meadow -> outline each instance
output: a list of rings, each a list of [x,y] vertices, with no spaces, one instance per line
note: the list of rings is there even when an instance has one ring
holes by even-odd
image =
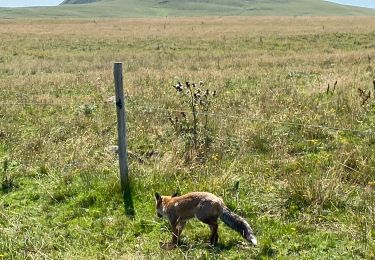
[[[375,19],[371,17],[195,17],[189,18],[115,19],[77,20],[0,20],[0,259],[191,259],[375,259],[375,68]],[[168,222],[155,217],[154,195],[155,191],[165,194],[207,191],[220,195],[233,211],[247,219],[258,237],[259,245],[255,248],[220,222],[218,247],[208,245],[209,228],[198,221],[190,221],[182,235],[182,243],[176,250],[163,250],[160,245],[170,240],[171,232]],[[129,163],[135,217],[126,216],[120,187],[117,156],[110,147],[117,144],[116,109],[110,98],[114,95],[113,64],[116,60],[123,62],[126,99]],[[203,82],[202,92],[208,90],[215,95],[205,113],[198,112],[197,142],[192,144],[192,115],[188,99],[173,87],[179,82]]]
[[[52,7],[7,8],[0,8],[0,18],[6,19],[49,18],[83,18],[87,19],[98,18],[111,18],[172,17],[176,17],[224,16],[314,16],[371,16],[375,15],[375,11],[372,9],[341,5],[321,0],[284,0],[280,1],[266,0],[259,1],[239,0],[207,0],[203,1],[189,0],[179,1],[181,0],[162,0],[158,1],[152,0],[89,0],[75,1],[73,0],[61,5]],[[79,2],[84,4],[70,4]]]

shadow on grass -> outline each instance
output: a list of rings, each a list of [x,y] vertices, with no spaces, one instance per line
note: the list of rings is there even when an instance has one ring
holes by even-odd
[[[179,245],[177,247],[179,250],[184,251],[189,251],[193,249],[207,249],[212,252],[210,253],[218,254],[222,252],[231,250],[232,249],[238,245],[238,242],[234,241],[228,242],[224,244],[225,243],[220,243],[220,242],[214,246],[209,243],[210,242],[205,242],[201,243],[197,241],[196,243],[190,244],[186,242],[180,241]]]
[[[123,197],[125,212],[126,216],[133,219],[135,216],[134,204],[133,203],[132,193],[130,181],[129,180],[127,185],[124,185],[122,195],[123,193]]]
[[[212,252],[215,253],[220,253],[224,251],[228,251],[232,249],[232,248],[237,246],[238,245],[238,241],[231,241],[224,244],[219,242],[218,244],[214,246],[210,245],[208,246],[210,247]]]

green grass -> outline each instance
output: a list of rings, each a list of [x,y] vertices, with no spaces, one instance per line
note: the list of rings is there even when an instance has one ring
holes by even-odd
[[[312,127],[307,125],[323,125],[363,131],[375,128],[375,100],[373,96],[362,105],[357,88],[372,91],[375,76],[373,30],[368,24],[373,24],[373,18],[275,18],[216,17],[206,18],[101,20],[96,22],[79,20],[3,21],[0,27],[1,46],[0,63],[0,259],[47,258],[80,259],[84,258],[205,259],[329,259],[373,259],[375,250],[375,141],[374,134]],[[191,191],[209,191],[221,196],[228,206],[249,221],[259,240],[259,246],[253,248],[238,234],[221,224],[219,230],[219,245],[213,248],[207,244],[209,228],[198,221],[191,221],[183,232],[182,245],[173,251],[163,250],[159,245],[170,240],[171,234],[168,222],[157,218],[154,203],[154,191],[169,195],[177,190],[184,194]],[[214,140],[204,158],[195,158],[186,140],[177,133],[167,118],[180,115],[171,111],[188,109],[172,86],[179,81],[205,81],[205,88],[218,91],[211,111],[219,116],[210,116],[210,137]],[[114,61],[123,61],[126,92],[128,144],[132,154],[129,159],[135,215],[134,219],[125,216],[119,181],[117,156],[108,150],[117,140],[115,104],[105,101],[114,94],[112,66]],[[326,95],[328,82],[331,86],[338,80],[336,92]]]
[[[0,18],[26,18],[30,17],[39,18],[64,17],[69,18],[98,18],[121,17],[160,17],[168,16],[172,17],[179,16],[258,16],[277,16],[294,15],[299,16],[308,15],[319,16],[362,15],[374,15],[375,11],[371,9],[345,6],[319,0],[304,0],[292,1],[288,0],[280,1],[268,1],[224,0],[192,1],[182,0],[159,1],[149,0],[104,0],[83,4],[65,4],[55,7],[14,8],[0,8]]]

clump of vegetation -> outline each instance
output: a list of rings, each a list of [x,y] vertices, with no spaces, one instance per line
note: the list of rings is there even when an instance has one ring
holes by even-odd
[[[336,176],[332,176],[328,173],[324,175],[322,174],[309,174],[301,172],[296,172],[287,177],[288,186],[286,193],[287,199],[288,197],[287,204],[293,213],[296,208],[301,211],[308,207],[317,208],[325,208],[340,207],[345,200],[344,192],[341,192],[339,184],[341,180]]]
[[[13,179],[9,173],[8,171],[9,169],[9,160],[7,159],[6,158],[3,162],[2,169],[3,175],[1,183],[1,189],[3,193],[7,193],[13,190],[15,187],[16,186]]]
[[[199,84],[187,82],[183,85],[180,81],[174,87],[178,94],[179,102],[182,107],[182,111],[174,117],[169,117],[170,122],[174,128],[176,134],[184,140],[186,145],[186,150],[190,155],[190,159],[194,158],[193,154],[199,158],[206,156],[213,141],[213,129],[210,125],[209,118],[213,115],[211,110],[213,101],[217,94],[216,90],[204,89],[204,82],[200,80]]]

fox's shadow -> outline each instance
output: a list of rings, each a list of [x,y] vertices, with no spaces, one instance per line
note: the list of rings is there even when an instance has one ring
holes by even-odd
[[[209,245],[210,249],[212,252],[219,253],[221,252],[230,250],[238,245],[238,242],[232,241],[228,241],[230,242],[222,243],[218,242],[215,246],[211,245]]]
[[[221,253],[221,252],[230,250],[238,245],[238,243],[234,241],[223,243],[218,242],[216,245],[212,245],[208,242],[202,241],[195,241],[195,243],[189,243],[185,241],[180,241],[178,245],[178,246],[173,247],[168,243],[164,243],[160,242],[160,248],[164,249],[165,250],[169,250],[178,249],[182,251],[189,251],[193,249],[199,249],[197,248],[204,249],[202,248],[207,249],[214,253]]]

